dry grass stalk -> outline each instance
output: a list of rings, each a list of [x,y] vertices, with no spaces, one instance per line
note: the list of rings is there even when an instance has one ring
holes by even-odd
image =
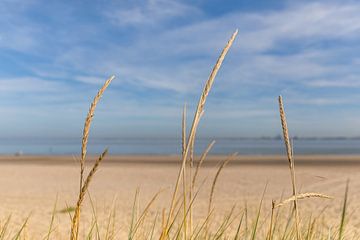
[[[202,154],[200,158],[196,167],[196,168],[192,181],[192,186],[194,187],[195,185],[197,176],[200,168],[204,160],[206,159],[207,155],[212,148],[215,143],[215,140],[213,140],[207,147],[203,153]]]
[[[319,193],[304,193],[302,194],[298,194],[296,197],[297,201],[298,200],[309,198],[316,198],[329,199],[333,199],[333,197]],[[275,208],[282,207],[282,206],[292,202],[295,200],[295,196],[293,196],[275,205]]]
[[[97,170],[99,165],[102,161],[106,155],[108,151],[106,148],[105,150],[99,157],[96,161],[83,184],[82,188],[80,192],[78,200],[76,206],[75,211],[72,222],[71,233],[71,240],[77,240],[78,238],[79,223],[80,217],[81,203],[82,205],[83,200],[92,178]]]
[[[185,217],[187,217],[189,213],[191,207],[194,203],[201,189],[206,181],[207,180],[204,180],[199,187],[195,193],[192,199],[190,199],[188,208],[187,209]],[[178,239],[180,231],[183,227],[183,221],[178,228],[177,233],[174,238],[174,239]],[[175,222],[176,218],[176,216],[173,220],[173,224]],[[191,236],[190,234],[189,236]]]
[[[162,191],[163,193],[163,190],[161,190],[156,193],[147,205],[143,211],[135,224],[135,225],[130,235],[129,239],[133,239],[139,228],[144,221],[146,217],[146,216],[149,212],[150,208],[157,198]]]
[[[189,200],[191,201],[193,194],[194,187],[193,185],[192,178],[193,172],[192,174],[194,162],[194,148],[196,136],[196,131],[191,139],[189,139],[190,148],[189,167]],[[193,216],[193,212],[192,210],[193,206],[191,204],[189,211],[189,233],[191,236],[192,232]],[[204,114],[204,111],[202,111],[199,116],[195,125],[195,128],[196,130],[201,119]]]
[[[186,209],[187,209],[186,204],[187,197],[186,190],[187,185],[186,180],[186,167],[183,172],[183,203],[183,221],[184,227],[183,236],[185,240],[187,238],[186,233],[187,235],[187,228]],[[182,156],[183,158],[184,154],[186,147],[186,104],[185,104],[183,109],[182,120]]]
[[[162,229],[164,229],[166,224],[166,209],[164,208],[162,209],[161,218],[161,223]]]
[[[222,170],[229,162],[231,160],[237,156],[238,154],[239,153],[234,153],[221,162],[221,164],[217,171],[213,181],[209,198],[208,213],[209,214],[211,210],[215,188],[218,178]]]
[[[273,228],[274,218],[275,204],[276,204],[274,200],[272,200],[272,205],[271,214],[270,225],[268,234],[267,239],[267,240],[271,240],[273,235]]]
[[[106,149],[104,152],[95,163],[87,178],[85,182],[84,181],[85,157],[86,159],[87,148],[89,133],[92,121],[95,111],[96,107],[104,92],[110,84],[115,77],[116,76],[112,76],[108,79],[107,79],[94,98],[90,106],[84,125],[83,133],[81,150],[80,167],[80,173],[79,194],[76,209],[73,217],[71,229],[71,240],[76,240],[78,237],[78,233],[80,217],[80,213],[81,205],[89,183],[99,164],[103,159],[107,152]]]
[[[189,234],[191,237],[193,230],[193,213],[192,208],[193,210],[193,205],[191,205],[189,211]],[[193,188],[191,179],[192,177],[192,165],[190,165],[189,174],[189,200],[191,200],[193,196]]]
[[[190,200],[193,194],[197,176],[200,168],[208,153],[211,149],[215,143],[214,139],[207,147],[203,153],[202,154],[196,167],[196,169],[194,174],[192,177],[192,166],[190,166]],[[193,220],[192,207],[191,205],[189,216],[189,227],[190,235],[192,235],[193,225]]]
[[[115,77],[116,76],[112,76],[107,80],[106,80],[104,84],[95,97],[94,97],[93,101],[90,106],[84,125],[82,142],[81,151],[80,168],[81,166],[80,173],[80,192],[82,187],[83,181],[84,167],[87,150],[87,146],[90,128],[96,107],[104,92]]]
[[[192,138],[193,139],[189,139],[190,143],[190,150],[189,165],[188,163],[189,169],[189,192],[189,200],[190,202],[193,196],[193,192],[192,175],[193,175],[192,171],[194,160],[194,147],[196,135],[196,131],[195,133]],[[189,209],[189,234],[191,237],[192,233],[193,215],[193,210],[192,212],[193,206],[191,205]],[[203,116],[204,111],[203,111],[197,120],[196,127],[195,127],[196,129],[198,125],[202,116]]]
[[[190,239],[192,240],[201,239],[199,236],[200,235],[202,231],[208,223],[209,220],[213,212],[212,210],[210,213],[210,214],[207,215],[204,221],[198,229],[197,230],[195,235],[195,231],[193,234]],[[205,237],[202,238],[206,239],[206,235]]]
[[[219,57],[206,83],[201,96],[195,113],[194,118],[188,139],[192,139],[195,134],[198,121],[204,109],[205,104],[206,100],[218,71],[227,53],[235,39],[238,32],[237,29],[233,34],[225,47]],[[168,234],[168,225],[171,220],[173,214],[175,201],[178,191],[179,185],[186,163],[187,156],[189,151],[191,142],[188,141],[184,153],[180,170],[178,174],[173,193],[171,200],[170,206],[165,229],[163,229],[160,239],[164,239]]]
[[[338,240],[343,240],[343,236],[345,228],[346,222],[346,216],[348,200],[349,184],[349,180],[348,178],[346,185],[345,193],[344,198],[342,210],[340,226],[339,227]]]
[[[282,98],[283,97],[279,96],[279,108],[282,127],[285,146],[291,174],[292,188],[294,199],[294,203],[295,218],[296,224],[295,223],[296,228],[296,232],[297,240],[300,240],[301,238],[299,226],[299,213],[297,201],[296,181],[295,174],[295,170],[293,156],[292,151],[293,151],[291,146],[290,141],[286,119],[283,103]]]
[[[186,119],[187,107],[186,102],[184,105],[182,117],[182,154],[183,156],[186,148]]]

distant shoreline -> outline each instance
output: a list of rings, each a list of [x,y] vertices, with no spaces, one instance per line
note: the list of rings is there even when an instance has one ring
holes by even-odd
[[[180,165],[180,155],[108,155],[102,164],[116,164],[139,165],[176,165]],[[0,155],[0,164],[25,164],[48,165],[76,165],[77,163],[78,156],[66,155],[24,155],[20,156],[6,155]],[[307,165],[311,166],[316,165],[337,166],[360,165],[360,154],[336,155],[337,154],[329,155],[320,154],[322,155],[295,155],[295,165]],[[228,164],[233,165],[282,165],[286,166],[288,163],[285,155],[239,155]],[[228,155],[210,155],[204,162],[204,167],[217,165],[219,161],[225,159]],[[92,162],[96,159],[96,155],[90,155],[87,160],[88,162]],[[200,157],[197,155],[196,160]]]
[[[88,146],[88,154],[98,154],[103,151],[105,147],[109,147],[109,153],[116,155],[144,155],[149,156],[177,154],[181,152],[181,139],[164,139],[160,138],[156,139],[117,139],[90,139]],[[59,156],[76,154],[80,153],[81,139],[61,139],[51,139],[47,140],[43,139],[19,140],[0,140],[0,154],[9,155],[13,154],[20,155],[59,155]],[[215,145],[210,152],[212,154],[226,155],[235,152],[248,156],[253,155],[280,155],[285,153],[284,142],[280,139],[233,139],[216,139]],[[345,155],[349,154],[356,155],[360,155],[360,139],[334,139],[330,140],[316,139],[300,139],[294,138],[294,149],[295,155]],[[195,154],[201,154],[212,140],[206,139],[198,138],[195,144]]]

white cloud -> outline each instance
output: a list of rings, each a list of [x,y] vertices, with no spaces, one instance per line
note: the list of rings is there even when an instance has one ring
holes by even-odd
[[[74,80],[89,84],[94,84],[98,85],[99,84],[103,84],[106,80],[108,78],[103,77],[87,76],[76,76],[75,75]]]
[[[339,88],[337,87],[347,88],[360,87],[360,74],[358,75],[352,75],[344,77],[340,77],[325,79],[317,79],[306,84],[312,87],[323,88]]]
[[[121,8],[113,8],[105,12],[105,15],[115,24],[119,26],[153,25],[154,24],[174,18],[179,17],[187,16],[196,13],[200,12],[195,8],[190,5],[187,5],[179,1],[173,0],[145,0],[140,3],[137,3],[136,6],[125,8],[121,4]]]
[[[336,63],[337,59],[353,58],[346,52],[339,51],[338,46],[327,48],[321,48],[323,41],[346,41],[338,45],[345,47],[347,41],[360,40],[360,3],[341,4],[332,2],[330,3],[307,3],[289,6],[281,10],[256,13],[235,12],[215,18],[199,20],[185,26],[170,29],[152,34],[147,32],[142,38],[138,38],[127,46],[119,46],[115,43],[110,43],[108,56],[105,60],[83,63],[89,61],[89,57],[78,58],[70,53],[61,62],[72,62],[81,69],[83,65],[92,74],[97,75],[107,72],[114,73],[119,76],[122,80],[146,87],[181,92],[197,92],[207,77],[221,49],[234,29],[239,27],[239,35],[224,64],[224,69],[220,71],[222,84],[218,87],[226,87],[231,91],[237,85],[244,84],[253,85],[278,83],[295,82],[311,87],[316,85],[313,79],[320,79],[339,72],[345,76],[349,74],[354,75],[355,66]],[[148,2],[146,14],[157,14],[155,10],[149,10],[152,3]],[[270,53],[277,50],[285,51],[284,55]],[[146,28],[146,23],[139,21],[137,26]],[[286,53],[290,49],[300,48],[293,53]],[[160,26],[162,17],[155,18]],[[291,43],[294,47],[282,46]],[[175,7],[169,3],[169,8]]]
[[[260,99],[274,97],[281,93],[288,93],[290,103],[319,106],[353,103],[358,100],[352,96],[345,96],[340,100],[334,96],[315,96],[313,91],[304,96],[300,92],[327,87],[360,87],[359,59],[355,56],[360,49],[353,49],[353,44],[360,39],[360,3],[307,3],[292,5],[280,10],[257,13],[234,12],[214,18],[205,18],[198,9],[178,1],[155,0],[147,2],[142,6],[115,8],[107,15],[116,28],[122,30],[135,25],[140,36],[129,36],[129,40],[124,43],[119,42],[118,35],[106,35],[94,25],[101,37],[94,48],[82,43],[97,36],[95,32],[74,25],[72,29],[77,37],[71,36],[65,39],[59,38],[49,46],[42,46],[46,38],[36,24],[31,23],[21,26],[25,19],[19,19],[10,27],[0,30],[0,46],[22,51],[51,56],[48,65],[28,66],[40,78],[24,78],[0,79],[0,92],[38,92],[47,93],[61,92],[68,85],[60,80],[49,81],[45,79],[67,79],[96,85],[103,83],[107,76],[114,73],[117,77],[113,85],[131,84],[132,89],[143,89],[170,91],[176,100],[182,100],[198,95],[217,57],[233,30],[239,27],[239,35],[220,71],[214,86],[221,94],[210,96],[215,101],[221,102],[216,107],[219,118],[271,117],[274,111],[261,108]],[[147,103],[137,99],[131,100],[116,96],[110,92],[106,93],[118,102],[110,107],[116,116],[129,116],[140,119],[154,114],[168,119],[178,114],[181,110],[175,107],[175,99],[163,106],[160,100],[150,99]],[[179,27],[167,28],[167,23],[174,19],[188,17],[194,13],[198,14],[196,20]],[[229,98],[229,105],[235,108],[238,103],[253,107],[235,111],[225,108],[221,104],[224,98]],[[340,41],[333,46],[323,46],[324,41]],[[73,101],[83,96],[81,103],[85,102],[84,92],[80,97],[74,92]],[[156,32],[148,31],[149,24],[159,28]],[[151,104],[151,110],[144,111],[142,104]],[[86,93],[90,100],[96,90],[94,86],[94,91]],[[6,22],[7,17],[0,17],[0,21]],[[164,103],[170,100],[163,98]],[[68,37],[60,34],[55,36]],[[64,96],[58,95],[59,99]]]
[[[257,13],[235,12],[214,18],[195,21],[194,23],[181,27],[167,30],[162,33],[147,37],[142,40],[136,42],[137,46],[141,49],[145,47],[158,50],[163,54],[186,54],[190,53],[194,54],[210,52],[222,46],[224,40],[234,29],[239,28],[239,35],[237,41],[237,47],[242,53],[251,51],[253,53],[269,50],[282,44],[281,41],[303,40],[315,42],[320,40],[339,39],[356,39],[360,38],[360,17],[358,13],[360,10],[360,4],[314,3],[304,3],[301,5],[294,5],[281,10],[272,11]]]
[[[328,66],[321,61],[306,56],[310,53],[300,53],[294,56],[281,57],[270,55],[264,55],[263,51],[271,50],[275,47],[281,46],[281,41],[291,41],[303,38],[310,41],[315,41],[331,37],[345,39],[359,38],[358,33],[360,18],[357,13],[360,8],[360,4],[337,4],[311,3],[302,5],[292,6],[279,11],[264,12],[264,14],[237,12],[215,18],[199,20],[185,26],[164,30],[153,34],[146,32],[142,38],[138,38],[126,45],[119,46],[115,37],[106,43],[107,49],[90,48],[81,44],[76,44],[78,40],[68,48],[69,43],[61,46],[62,40],[52,43],[57,51],[48,53],[55,58],[56,66],[70,66],[67,68],[92,76],[101,76],[114,73],[120,77],[122,81],[126,81],[145,87],[183,92],[189,91],[197,92],[205,80],[222,47],[233,30],[238,27],[240,31],[238,38],[230,52],[231,60],[225,61],[226,71],[222,72],[226,77],[223,85],[230,87],[238,82],[254,84],[264,81],[279,81],[304,78],[329,72]],[[166,25],[167,20],[175,17],[184,16],[188,17],[199,10],[191,6],[178,1],[166,0],[151,0],[142,5],[138,4],[134,7],[116,8],[108,13],[112,20],[117,19],[120,27],[133,24],[146,29],[149,22],[154,23],[158,26]],[[2,29],[0,46],[27,52],[43,52],[43,33],[37,25],[32,22],[24,23],[26,19],[20,18],[7,29]],[[77,80],[95,83],[102,80],[95,77],[81,77]],[[87,38],[87,30],[78,29],[78,35]],[[1,16],[0,21],[7,22],[6,18]],[[67,41],[72,41],[72,36],[66,37]],[[40,72],[33,67],[34,72]],[[59,72],[55,68],[51,71]]]
[[[252,85],[291,82],[299,81],[309,87],[322,86],[326,83],[312,79],[323,79],[341,69],[341,73],[355,75],[353,65],[328,64],[330,58],[349,58],[353,57],[337,51],[337,47],[322,49],[314,48],[310,43],[321,44],[322,41],[334,40],[351,41],[360,39],[360,3],[307,3],[292,5],[280,10],[255,13],[235,12],[214,18],[202,18],[200,10],[179,1],[167,0],[151,0],[135,6],[113,7],[107,12],[112,20],[117,19],[120,28],[126,25],[134,25],[145,30],[151,22],[161,27],[166,24],[168,19],[184,16],[188,17],[195,12],[200,14],[197,20],[184,26],[158,31],[154,33],[145,31],[141,38],[137,38],[125,45],[120,45],[114,36],[104,38],[107,47],[103,49],[96,48],[92,49],[69,36],[66,41],[76,41],[72,44],[68,42],[64,46],[61,39],[53,43],[55,51],[51,53],[48,46],[44,52],[42,40],[44,34],[34,22],[23,24],[26,19],[20,18],[9,27],[2,30],[0,46],[20,50],[26,52],[46,53],[54,57],[54,63],[51,70],[47,69],[46,76],[56,76],[59,72],[72,79],[72,73],[63,74],[64,71],[79,72],[77,80],[90,83],[103,82],[102,75],[117,74],[121,82],[126,81],[137,86],[181,92],[197,92],[207,77],[222,47],[233,30],[239,27],[239,35],[220,73],[222,84],[218,87],[226,87],[231,91],[235,85],[244,84]],[[295,46],[299,45],[307,49],[283,56],[267,53],[277,49],[286,51],[289,47],[281,47],[289,42]],[[42,68],[49,68],[49,64],[36,67],[28,66],[36,73],[45,72]],[[84,39],[88,38],[88,31],[79,28],[77,34]],[[2,16],[0,22],[6,23],[9,18]],[[67,66],[59,69],[53,66]],[[351,79],[344,85],[351,85]]]
[[[30,77],[10,77],[8,78],[0,78],[0,92],[7,93],[29,93],[44,92],[49,93],[63,91],[68,88],[66,85],[60,82],[54,81],[50,81],[38,78]]]
[[[255,105],[254,108],[251,108],[245,107],[238,109],[240,108],[234,109],[222,109],[221,111],[221,115],[218,114],[218,109],[222,108],[221,107],[220,105],[219,108],[211,107],[209,109],[209,113],[206,118],[213,119],[240,119],[244,118],[265,117],[272,117],[277,116],[277,112],[272,109],[257,109]]]
[[[339,98],[335,97],[321,98],[315,98],[309,97],[311,98],[304,98],[292,99],[290,98],[287,102],[291,104],[293,103],[297,104],[312,105],[318,106],[335,105],[339,105],[357,102],[358,99]]]
[[[23,15],[26,10],[27,9],[34,4],[34,0],[24,1],[14,0],[16,1],[3,0],[5,1],[0,1],[0,48],[6,48],[19,51],[28,51],[37,45],[36,38],[39,34],[39,26],[25,17]]]

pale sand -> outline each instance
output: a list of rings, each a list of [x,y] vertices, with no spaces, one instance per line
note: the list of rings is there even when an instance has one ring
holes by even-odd
[[[11,213],[12,217],[12,227],[20,227],[22,221],[31,213],[28,226],[26,231],[30,239],[39,239],[46,234],[55,200],[58,195],[58,210],[65,208],[67,204],[73,207],[78,193],[79,167],[74,157],[68,156],[0,156],[1,175],[0,180],[0,216],[1,224]],[[116,239],[122,239],[127,231],[134,195],[137,187],[140,188],[141,209],[145,206],[155,193],[161,189],[165,189],[152,209],[152,215],[168,206],[170,198],[179,168],[179,158],[175,156],[109,156],[103,163],[90,186],[90,192],[96,206],[99,224],[105,227],[111,204],[116,204],[117,225],[120,230]],[[246,201],[250,208],[256,207],[266,184],[268,184],[265,196],[264,208],[270,210],[270,199],[279,199],[282,193],[289,197],[291,191],[290,176],[286,159],[282,156],[240,156],[226,167],[221,174],[216,187],[214,203],[216,215],[219,219],[236,203],[236,210],[240,212]],[[359,226],[360,220],[356,211],[360,205],[359,199],[360,179],[360,156],[296,156],[297,183],[302,192],[319,192],[334,196],[335,200],[304,200],[299,204],[303,215],[312,212],[315,217],[325,206],[329,206],[325,214],[336,224],[340,219],[340,211],[343,198],[346,180],[350,178],[350,209],[355,212],[350,223],[351,226]],[[199,210],[195,213],[195,217],[203,217],[206,211],[210,185],[216,170],[216,163],[224,158],[224,156],[211,156],[200,171],[199,184],[205,177],[209,178],[200,192],[195,207]],[[70,226],[69,214],[61,213],[56,214],[54,239],[67,239]],[[81,229],[87,229],[92,218],[91,208],[87,200],[82,215],[82,222]]]

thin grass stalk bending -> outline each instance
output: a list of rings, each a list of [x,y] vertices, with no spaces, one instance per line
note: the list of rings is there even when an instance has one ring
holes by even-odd
[[[100,233],[98,221],[97,214],[94,202],[93,201],[90,193],[88,189],[87,188],[87,192],[91,207],[94,220],[94,227],[96,227],[96,231],[97,239],[100,239]]]
[[[208,213],[209,213],[211,209],[213,200],[214,193],[216,184],[219,176],[222,170],[229,162],[231,160],[235,157],[236,157],[238,153],[233,153],[233,154],[229,156],[224,160],[221,163],[219,167],[213,180],[213,182],[211,188],[210,196],[209,196]]]
[[[272,201],[271,216],[270,221],[270,225],[268,233],[267,240],[271,240],[272,239],[273,231],[274,214],[275,208],[275,202],[273,199]]]
[[[90,106],[84,125],[82,141],[81,149],[80,168],[79,194],[76,209],[72,220],[71,233],[70,240],[76,240],[78,237],[78,232],[80,217],[80,212],[81,204],[83,200],[87,187],[84,190],[84,178],[85,160],[86,156],[89,133],[91,125],[94,115],[96,107],[104,92],[110,84],[115,77],[116,76],[112,76],[108,79],[107,79],[94,98]],[[94,169],[96,172],[96,170],[99,163],[99,160],[102,161],[102,155],[105,156],[107,149],[103,154],[102,154],[95,164],[92,170],[88,176],[86,180],[91,180],[92,175],[90,175]],[[96,166],[95,170],[94,168]]]
[[[137,210],[136,205],[138,201],[139,195],[140,190],[138,186],[136,189],[134,198],[132,206],[132,211],[131,215],[130,228],[128,236],[128,239],[131,239],[132,231],[133,233],[134,224],[137,218],[137,212],[136,214]]]
[[[182,178],[183,182],[183,220],[184,224],[183,233],[183,238],[186,239],[187,239],[187,227],[186,208],[187,194],[186,171],[186,167],[185,167]],[[182,153],[181,155],[183,159],[184,155],[186,147],[186,104],[185,104],[183,109],[182,120]]]
[[[234,240],[239,240],[240,232],[240,231],[242,224],[245,212],[242,213],[238,226],[237,225],[237,229],[234,237]]]
[[[58,199],[58,195],[57,194],[55,202],[51,216],[51,219],[48,232],[46,236],[42,239],[47,240],[51,239],[50,238],[50,236],[53,230],[53,226],[55,218],[56,211]]]
[[[4,240],[8,229],[8,227],[10,223],[12,216],[13,215],[9,215],[6,220],[4,224],[2,225],[0,235],[0,239],[3,240]]]
[[[236,30],[230,39],[220,55],[206,83],[198,104],[198,106],[194,116],[194,118],[188,139],[192,139],[196,131],[195,127],[198,119],[200,115],[203,111],[206,100],[216,75],[227,53],[235,39],[238,32],[238,30]],[[171,200],[168,216],[166,222],[166,226],[163,230],[160,239],[164,239],[167,234],[167,229],[168,225],[171,220],[174,209],[174,203],[176,198],[181,177],[185,167],[186,161],[190,146],[188,140],[187,144],[182,161],[182,164],[178,174]]]
[[[200,185],[198,189],[195,193],[192,199],[190,199],[189,205],[186,212],[186,217],[189,213],[190,209],[198,195],[202,187],[205,182],[205,180],[204,180],[201,185]],[[182,228],[183,222],[182,222],[179,228],[179,230]],[[177,236],[179,236],[179,231],[178,232]]]
[[[292,188],[294,198],[295,223],[297,240],[301,240],[301,237],[299,223],[299,214],[297,200],[296,180],[295,173],[295,169],[293,155],[293,150],[290,141],[287,123],[282,98],[280,95],[278,99],[279,103],[279,109],[281,122],[283,133],[284,142],[285,144],[288,161],[291,174]]]
[[[30,214],[25,220],[18,231],[17,231],[15,235],[12,239],[13,240],[19,240],[21,235],[26,227],[29,219],[30,218]]]
[[[190,147],[190,151],[189,164],[188,163],[189,169],[189,201],[191,201],[193,194],[193,190],[192,173],[194,162],[194,149],[196,136],[196,132],[195,132],[192,138],[188,140],[189,142]],[[193,206],[191,204],[189,211],[189,234],[191,237],[192,233],[193,217],[192,210]],[[196,123],[195,124],[195,129],[197,129],[199,123],[204,113],[204,111],[202,111],[199,116]]]
[[[187,110],[187,106],[185,102],[182,115],[182,154],[183,156],[186,148],[186,122]]]
[[[115,77],[116,76],[112,76],[108,79],[107,79],[94,98],[90,106],[84,125],[82,141],[81,149],[80,168],[80,191],[81,191],[83,183],[85,163],[85,160],[87,152],[87,146],[90,128],[94,115],[96,107],[104,92],[110,84]]]
[[[92,179],[92,178],[97,170],[99,165],[102,161],[106,155],[109,149],[105,149],[105,150],[99,157],[96,161],[93,167],[89,173],[86,179],[80,192],[78,200],[76,206],[74,215],[72,221],[71,231],[71,235],[70,239],[72,240],[76,240],[78,239],[79,225],[81,206],[86,192]]]
[[[163,190],[161,190],[157,192],[149,202],[138,218],[133,228],[129,239],[134,239],[134,237],[137,231],[143,222],[150,209],[150,208],[157,198],[158,196],[162,191]]]
[[[205,226],[209,220],[211,215],[212,215],[213,211],[211,211],[210,214],[208,214],[206,218],[200,227],[196,232],[196,235],[194,231],[193,235],[195,236],[191,236],[191,240],[195,240],[199,238],[198,237],[200,234],[203,228],[204,230]]]
[[[319,193],[303,193],[301,194],[297,194],[297,196],[292,196],[290,198],[286,199],[279,203],[275,205],[275,208],[277,208],[287,204],[294,201],[296,197],[297,200],[305,199],[310,198],[316,198],[329,199],[333,199],[333,197]]]
[[[255,222],[253,228],[252,234],[250,239],[253,240],[257,239],[256,238],[257,229],[260,216],[261,211],[264,198],[267,187],[267,184],[266,184],[261,198],[259,206],[256,217]]]
[[[213,140],[207,147],[203,153],[202,154],[200,158],[196,167],[195,172],[193,176],[192,183],[193,188],[194,188],[196,181],[197,176],[200,168],[204,160],[206,159],[207,155],[215,143],[215,140]]]
[[[342,211],[340,225],[339,229],[338,240],[342,240],[343,239],[343,235],[345,227],[345,223],[346,213],[348,197],[349,181],[350,180],[347,180],[345,192],[344,198]]]
[[[194,138],[192,141],[190,151],[189,168],[189,198],[191,201],[193,194],[192,176],[193,174],[192,172],[194,160],[194,150],[195,136],[194,134]],[[193,210],[192,212],[193,206],[193,205],[190,206],[189,215],[189,234],[191,237],[192,233],[193,215]]]

